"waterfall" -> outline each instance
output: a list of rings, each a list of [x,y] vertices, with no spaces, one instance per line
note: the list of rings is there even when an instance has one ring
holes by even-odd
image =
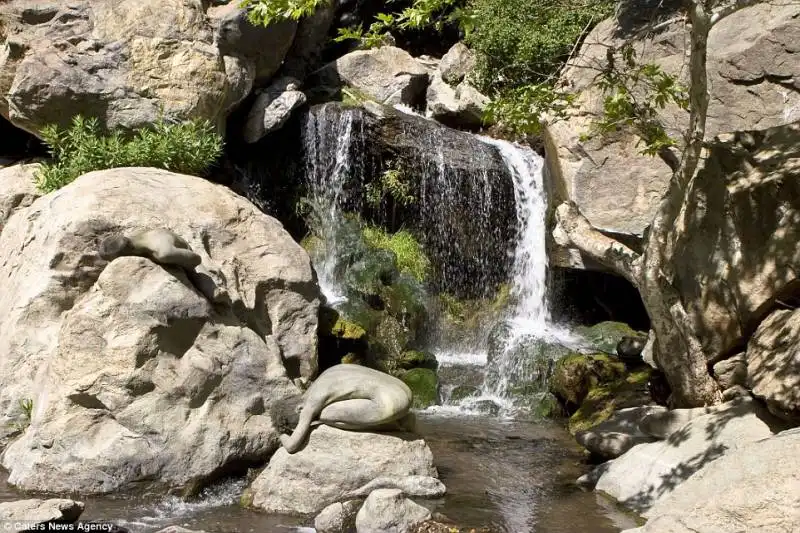
[[[354,181],[357,187],[363,182],[364,167],[360,158],[364,143],[363,121],[358,119],[358,109],[343,110],[333,105],[324,105],[316,113],[307,113],[302,132],[302,138],[305,157],[305,173],[304,182],[307,189],[307,198],[311,212],[309,218],[313,229],[322,241],[324,248],[315,253],[315,265],[321,290],[329,305],[335,305],[347,299],[336,277],[337,255],[340,249],[339,232],[345,207],[357,201],[350,192],[350,186]]]

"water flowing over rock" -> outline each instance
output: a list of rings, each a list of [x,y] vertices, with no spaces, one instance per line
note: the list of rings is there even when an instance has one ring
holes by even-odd
[[[277,434],[267,413],[274,402],[299,393],[289,377],[312,377],[316,371],[316,332],[319,295],[308,256],[278,223],[229,190],[201,179],[154,169],[126,168],[90,173],[14,215],[0,237],[0,280],[0,409],[3,431],[20,418],[20,400],[32,401],[29,425],[6,450],[2,458],[10,483],[29,490],[109,492],[146,480],[181,486],[221,474],[236,463],[263,460],[277,447]],[[127,233],[145,227],[168,227],[186,239],[204,261],[194,274],[138,257],[123,257],[106,264],[97,254],[98,241],[115,232]]]
[[[40,3],[33,5],[25,0],[15,0],[0,5],[0,40],[6,41],[0,56],[0,113],[15,125],[35,134],[46,124],[66,125],[77,114],[98,118],[103,126],[133,128],[154,122],[160,117],[178,119],[205,118],[222,127],[226,112],[251,90],[246,64],[227,60],[215,41],[213,28],[200,0],[104,0]]]
[[[319,512],[332,503],[349,499],[348,494],[379,477],[437,476],[431,451],[423,440],[413,435],[346,431],[321,425],[312,431],[306,446],[295,454],[289,454],[283,447],[274,454],[268,466],[251,485],[252,505],[268,512],[292,514],[310,514]]]
[[[770,438],[746,444],[709,463],[677,487],[672,493],[660,500],[644,514],[649,521],[642,527],[624,533],[717,533],[737,531],[757,531],[763,533],[779,533],[795,530],[800,522],[800,462],[796,460],[800,452],[800,428],[782,432]]]
[[[747,382],[754,395],[765,400],[771,412],[777,416],[800,424],[800,311],[779,310],[772,313],[760,326],[748,344],[746,355],[747,373]]]
[[[606,53],[610,46],[619,46],[627,37],[628,25],[619,26],[612,18],[599,24],[588,34],[572,68],[567,68],[563,77],[565,85],[570,91],[583,91],[577,102],[578,108],[569,120],[552,124],[547,128],[546,142],[550,174],[560,185],[561,194],[577,203],[582,212],[595,227],[618,234],[641,237],[665,191],[671,174],[669,169],[660,159],[639,154],[638,137],[628,131],[584,142],[579,139],[602,108],[602,96],[597,87],[586,89],[606,63]],[[765,2],[746,7],[719,22],[711,31],[708,44],[709,86],[711,93],[706,134],[709,139],[721,133],[753,129],[762,129],[792,122],[800,118],[800,94],[796,82],[800,74],[800,63],[796,57],[796,43],[800,37],[800,8],[797,4]],[[640,62],[654,62],[670,73],[689,76],[685,65],[685,48],[689,41],[684,19],[678,16],[656,32],[634,41]],[[659,113],[672,137],[681,139],[689,115],[673,106]]]
[[[424,507],[406,498],[399,489],[378,489],[369,495],[356,516],[356,527],[357,533],[409,533],[414,526],[431,518],[431,512]]]

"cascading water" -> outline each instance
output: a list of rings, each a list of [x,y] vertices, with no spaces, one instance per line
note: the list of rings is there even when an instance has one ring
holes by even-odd
[[[311,210],[310,218],[314,230],[320,238],[323,248],[315,254],[315,265],[321,290],[329,305],[335,305],[346,299],[336,275],[337,253],[340,249],[339,234],[344,208],[355,201],[347,188],[352,181],[360,185],[363,181],[363,167],[358,156],[363,149],[364,139],[362,121],[358,119],[358,109],[343,110],[331,105],[324,105],[316,113],[307,113],[302,135],[305,158],[305,184],[307,188],[307,197]]]

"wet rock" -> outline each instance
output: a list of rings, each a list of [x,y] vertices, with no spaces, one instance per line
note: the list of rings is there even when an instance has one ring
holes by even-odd
[[[465,45],[459,42],[452,46],[442,58],[439,64],[439,70],[443,81],[448,84],[456,85],[462,82],[468,73],[469,73],[475,68],[476,60],[474,53]]]
[[[439,386],[436,372],[430,369],[422,368],[415,368],[399,374],[400,379],[411,389],[414,396],[413,404],[413,408],[418,409],[424,409],[438,403],[439,393]]]
[[[644,515],[649,519],[646,524],[634,531],[638,533],[707,533],[727,531],[751,531],[770,532],[793,531],[798,525],[800,464],[797,458],[800,453],[800,430],[793,429],[756,442],[747,443],[706,465],[650,508]],[[725,495],[721,497],[708,497],[712,494]]]
[[[322,69],[316,75],[320,84],[332,87],[346,85],[361,91],[381,104],[390,105],[398,104],[415,105],[423,101],[428,81],[428,71],[405,51],[393,46],[384,46],[370,50],[360,50],[348,53]]]
[[[713,374],[722,391],[738,385],[745,385],[747,381],[747,362],[745,354],[741,353],[727,359],[715,363],[713,367]]]
[[[596,490],[604,492],[629,508],[640,512],[646,510],[667,496],[694,474],[713,461],[743,446],[772,436],[771,427],[761,419],[770,415],[762,411],[752,402],[743,401],[728,404],[722,409],[693,419],[679,430],[671,434],[667,440],[635,446],[623,455],[611,462],[597,483]]]
[[[315,517],[314,524],[317,533],[349,533],[355,529],[355,525],[356,515],[362,504],[362,500],[350,500],[343,502],[337,502],[330,505],[324,509]]]
[[[794,423],[800,423],[800,310],[780,310],[772,313],[762,323],[749,342],[746,350],[748,385],[756,396],[765,400],[772,413]]]
[[[399,489],[379,489],[371,492],[356,516],[356,529],[358,533],[408,533],[414,526],[431,518],[431,512],[427,509],[406,498]]]
[[[307,445],[295,454],[289,454],[282,447],[274,454],[267,467],[252,484],[253,506],[272,513],[305,514],[317,513],[330,504],[348,499],[348,494],[377,478],[389,477],[394,478],[410,476],[437,476],[431,451],[422,439],[413,435],[346,431],[322,425],[312,431]]]
[[[299,82],[291,78],[282,78],[272,83],[267,89],[259,92],[246,120],[243,132],[244,140],[248,143],[254,143],[263,138],[266,134],[279,129],[288,121],[293,110],[306,103],[306,96],[299,88]]]
[[[193,485],[238,463],[266,459],[277,447],[277,433],[267,412],[273,402],[300,394],[289,378],[316,373],[316,333],[319,293],[308,256],[279,223],[227,189],[199,178],[146,168],[123,168],[91,173],[26,207],[24,216],[13,216],[0,236],[0,404],[1,433],[18,417],[22,398],[32,402],[30,427],[4,451],[3,464],[9,471],[9,483],[27,490],[109,492],[147,481],[175,486]],[[158,265],[143,257],[122,257],[108,263],[97,256],[98,242],[116,232],[127,233],[151,226],[168,227],[184,238],[204,262],[195,272]],[[213,305],[204,294],[208,284],[217,300]]]
[[[576,432],[575,437],[578,443],[596,456],[606,459],[613,459],[620,456],[636,445],[657,440],[653,436],[643,433],[639,428],[640,421],[647,415],[666,410],[657,406],[643,406],[618,410],[607,420],[587,430]]]
[[[25,522],[35,524],[64,523],[72,523],[77,521],[84,509],[84,503],[66,499],[29,499],[24,500],[0,503],[0,521],[8,523],[17,522]]]

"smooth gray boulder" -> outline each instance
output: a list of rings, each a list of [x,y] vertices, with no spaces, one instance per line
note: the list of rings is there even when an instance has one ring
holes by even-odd
[[[33,405],[31,424],[4,452],[1,463],[9,470],[9,483],[27,490],[74,491],[86,494],[112,492],[144,481],[182,487],[217,475],[236,462],[264,460],[278,447],[278,434],[268,413],[274,403],[301,393],[289,378],[315,374],[319,291],[308,256],[277,221],[228,189],[203,179],[150,168],[121,168],[87,174],[56,192],[46,195],[13,216],[0,237],[0,431],[4,434],[20,414],[20,400],[29,399]],[[180,268],[160,266],[143,257],[121,257],[109,263],[98,257],[98,245],[108,234],[135,232],[145,227],[167,227],[185,239],[203,262],[192,274]],[[203,295],[207,284],[218,298],[213,304]]]
[[[291,115],[292,111],[306,103],[307,99],[304,93],[299,88],[300,82],[292,78],[282,78],[272,83],[266,90],[259,91],[246,120],[243,131],[244,140],[248,143],[255,143],[269,133],[279,129],[287,122]]]
[[[379,48],[350,52],[324,67],[316,75],[322,85],[331,86],[347,85],[356,89],[382,104],[389,105],[401,104],[414,105],[423,101],[428,82],[428,70],[404,50],[391,46],[383,46]]]
[[[771,427],[760,417],[771,417],[766,411],[761,412],[752,401],[740,401],[729,404],[723,409],[697,417],[674,433],[666,440],[635,446],[623,455],[609,463],[596,485],[596,490],[604,492],[626,506],[640,512],[646,510],[665,497],[708,463],[741,446],[772,436]]]
[[[379,489],[374,491],[369,495],[356,516],[356,533],[408,533],[418,524],[432,518],[430,510],[406,498],[400,489]]]
[[[349,533],[355,529],[355,525],[356,515],[362,504],[362,500],[349,500],[344,502],[337,502],[330,505],[324,509],[315,517],[314,524],[317,533]]]
[[[780,433],[770,438],[745,444],[706,465],[645,512],[648,521],[643,527],[628,532],[645,533],[723,533],[738,532],[783,533],[797,530],[800,519],[800,428]]]
[[[36,524],[61,523],[72,523],[78,520],[84,509],[84,503],[68,499],[29,499],[24,500],[0,503],[0,522],[12,523],[17,522],[23,522]]]
[[[291,455],[283,447],[274,454],[265,470],[254,480],[250,488],[253,506],[271,513],[300,514],[316,514],[332,503],[348,500],[350,494],[377,478],[389,477],[398,478],[409,476],[437,477],[431,451],[420,437],[410,434],[399,434],[345,431],[320,424],[313,430],[305,447]]]
[[[439,73],[434,73],[426,94],[426,114],[438,121],[456,127],[465,127],[469,128],[482,126],[484,119],[484,114],[491,100],[481,93],[465,80],[453,88],[444,81]]]
[[[776,310],[764,320],[748,343],[746,354],[747,364],[747,383],[754,395],[765,400],[771,412],[778,416],[796,424],[800,423],[800,310]]]
[[[475,68],[476,62],[475,54],[465,45],[460,42],[452,46],[448,51],[441,59],[438,66],[441,76],[445,83],[452,85],[456,85],[462,82],[469,73]]]

